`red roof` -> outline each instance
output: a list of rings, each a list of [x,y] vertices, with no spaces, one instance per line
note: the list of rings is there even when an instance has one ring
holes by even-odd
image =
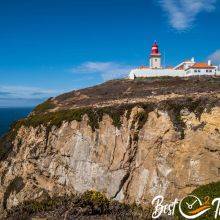
[[[195,69],[215,69],[215,67],[211,66],[206,63],[196,63],[190,67],[189,66],[189,70],[190,68]]]

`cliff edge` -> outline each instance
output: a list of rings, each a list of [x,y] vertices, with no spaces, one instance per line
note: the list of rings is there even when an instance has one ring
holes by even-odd
[[[28,200],[41,200],[42,198],[82,193],[88,190],[93,190],[101,192],[109,198],[128,203],[134,202],[145,205],[149,204],[154,196],[163,195],[167,201],[184,196],[199,186],[220,180],[220,77],[193,77],[184,79],[178,78],[138,79],[134,81],[126,80],[113,80],[97,86],[64,94],[50,99],[38,106],[34,110],[28,117],[17,122],[12,126],[10,131],[1,139],[0,148],[0,196],[1,212]]]

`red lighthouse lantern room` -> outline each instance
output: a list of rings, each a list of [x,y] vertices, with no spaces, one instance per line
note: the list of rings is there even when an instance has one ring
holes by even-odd
[[[151,49],[150,60],[150,65],[149,65],[151,69],[161,69],[161,54],[160,54],[158,45],[156,41],[155,41]]]
[[[155,41],[152,47],[151,51],[151,55],[159,55],[160,53],[159,52],[159,48],[157,42]]]

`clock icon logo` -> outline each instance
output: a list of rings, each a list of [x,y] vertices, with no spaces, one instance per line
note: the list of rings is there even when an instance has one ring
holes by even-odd
[[[207,212],[211,208],[209,200],[211,199],[209,197],[205,197],[205,201],[203,205],[202,201],[199,198],[193,195],[189,195],[181,200],[179,204],[179,210],[181,215],[187,219],[193,219],[197,218]]]

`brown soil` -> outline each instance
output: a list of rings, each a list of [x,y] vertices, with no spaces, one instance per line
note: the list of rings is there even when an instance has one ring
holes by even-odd
[[[220,90],[220,77],[212,77],[205,76],[201,77],[197,77],[181,78],[177,77],[173,78],[168,77],[160,78],[151,78],[131,80],[126,79],[120,80],[112,80],[96,86],[66,93],[59,96],[50,100],[55,104],[53,109],[57,108],[61,109],[66,108],[72,108],[86,106],[98,106],[116,104],[120,104],[123,102],[130,103],[138,101],[146,101],[150,99],[160,99],[172,98],[182,96],[191,96],[207,94],[219,94]]]

